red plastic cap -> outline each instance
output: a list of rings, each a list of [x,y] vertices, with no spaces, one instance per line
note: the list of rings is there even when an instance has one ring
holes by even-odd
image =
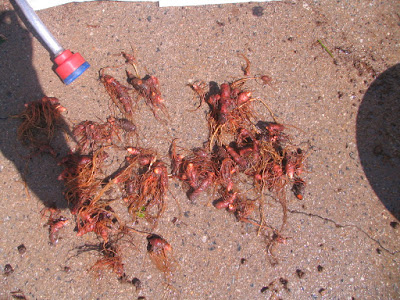
[[[57,65],[55,71],[61,79],[65,82],[66,79],[78,69],[82,66],[87,64],[88,65],[84,58],[78,53],[73,53],[69,50],[64,50],[61,54],[54,58],[54,61]]]

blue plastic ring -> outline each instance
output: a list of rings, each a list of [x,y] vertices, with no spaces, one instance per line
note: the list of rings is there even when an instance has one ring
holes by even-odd
[[[62,81],[67,85],[68,85],[81,75],[82,73],[90,67],[90,64],[87,62],[85,62],[80,66],[66,78]]]

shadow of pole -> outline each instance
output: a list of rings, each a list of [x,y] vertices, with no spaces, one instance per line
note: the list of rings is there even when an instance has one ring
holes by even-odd
[[[360,106],[357,117],[357,145],[362,165],[367,178],[376,194],[388,210],[392,213],[394,217],[400,220],[400,64],[397,64],[384,72],[371,84],[364,97]]]
[[[69,148],[61,132],[55,137],[52,145],[56,152],[58,157],[54,158],[47,154],[32,155],[31,151],[23,146],[17,139],[17,130],[21,122],[18,118],[9,117],[21,113],[24,109],[24,104],[29,102],[38,100],[45,96],[37,78],[36,71],[32,63],[32,40],[30,32],[23,28],[15,11],[2,11],[0,15],[0,32],[7,38],[0,46],[0,90],[2,96],[0,100],[0,149],[5,159],[11,161],[24,180],[29,191],[34,193],[47,207],[56,204],[60,209],[68,206],[62,194],[64,184],[56,179],[63,169],[57,165],[57,161],[68,152]],[[15,171],[11,169],[4,168],[2,172],[3,177],[10,180]],[[61,126],[67,126],[62,119]],[[20,188],[24,188],[22,182]],[[9,191],[10,197],[13,191]]]

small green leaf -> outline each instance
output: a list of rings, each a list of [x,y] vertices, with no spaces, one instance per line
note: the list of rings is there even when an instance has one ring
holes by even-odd
[[[138,212],[137,211],[137,216],[140,218],[145,218],[145,214],[146,208],[144,205],[143,208],[142,206]]]
[[[323,44],[321,40],[318,39],[317,41],[328,54],[334,59],[334,57],[331,51]]]

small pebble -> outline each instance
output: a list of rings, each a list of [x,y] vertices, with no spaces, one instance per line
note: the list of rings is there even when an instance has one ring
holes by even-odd
[[[25,248],[24,244],[22,244],[17,247],[19,254],[23,255],[24,253],[25,255],[26,250],[26,246]]]
[[[302,270],[298,269],[297,268],[296,273],[299,278],[302,278],[304,275],[305,274]]]
[[[279,280],[282,285],[283,286],[285,290],[290,291],[290,289],[288,287],[288,280],[284,278],[280,278]]]
[[[13,273],[14,271],[13,267],[9,264],[6,264],[4,268],[4,275],[8,276],[9,275]]]
[[[141,279],[139,279],[135,277],[135,278],[132,279],[132,283],[135,287],[137,291],[141,289],[142,283],[140,280]]]

